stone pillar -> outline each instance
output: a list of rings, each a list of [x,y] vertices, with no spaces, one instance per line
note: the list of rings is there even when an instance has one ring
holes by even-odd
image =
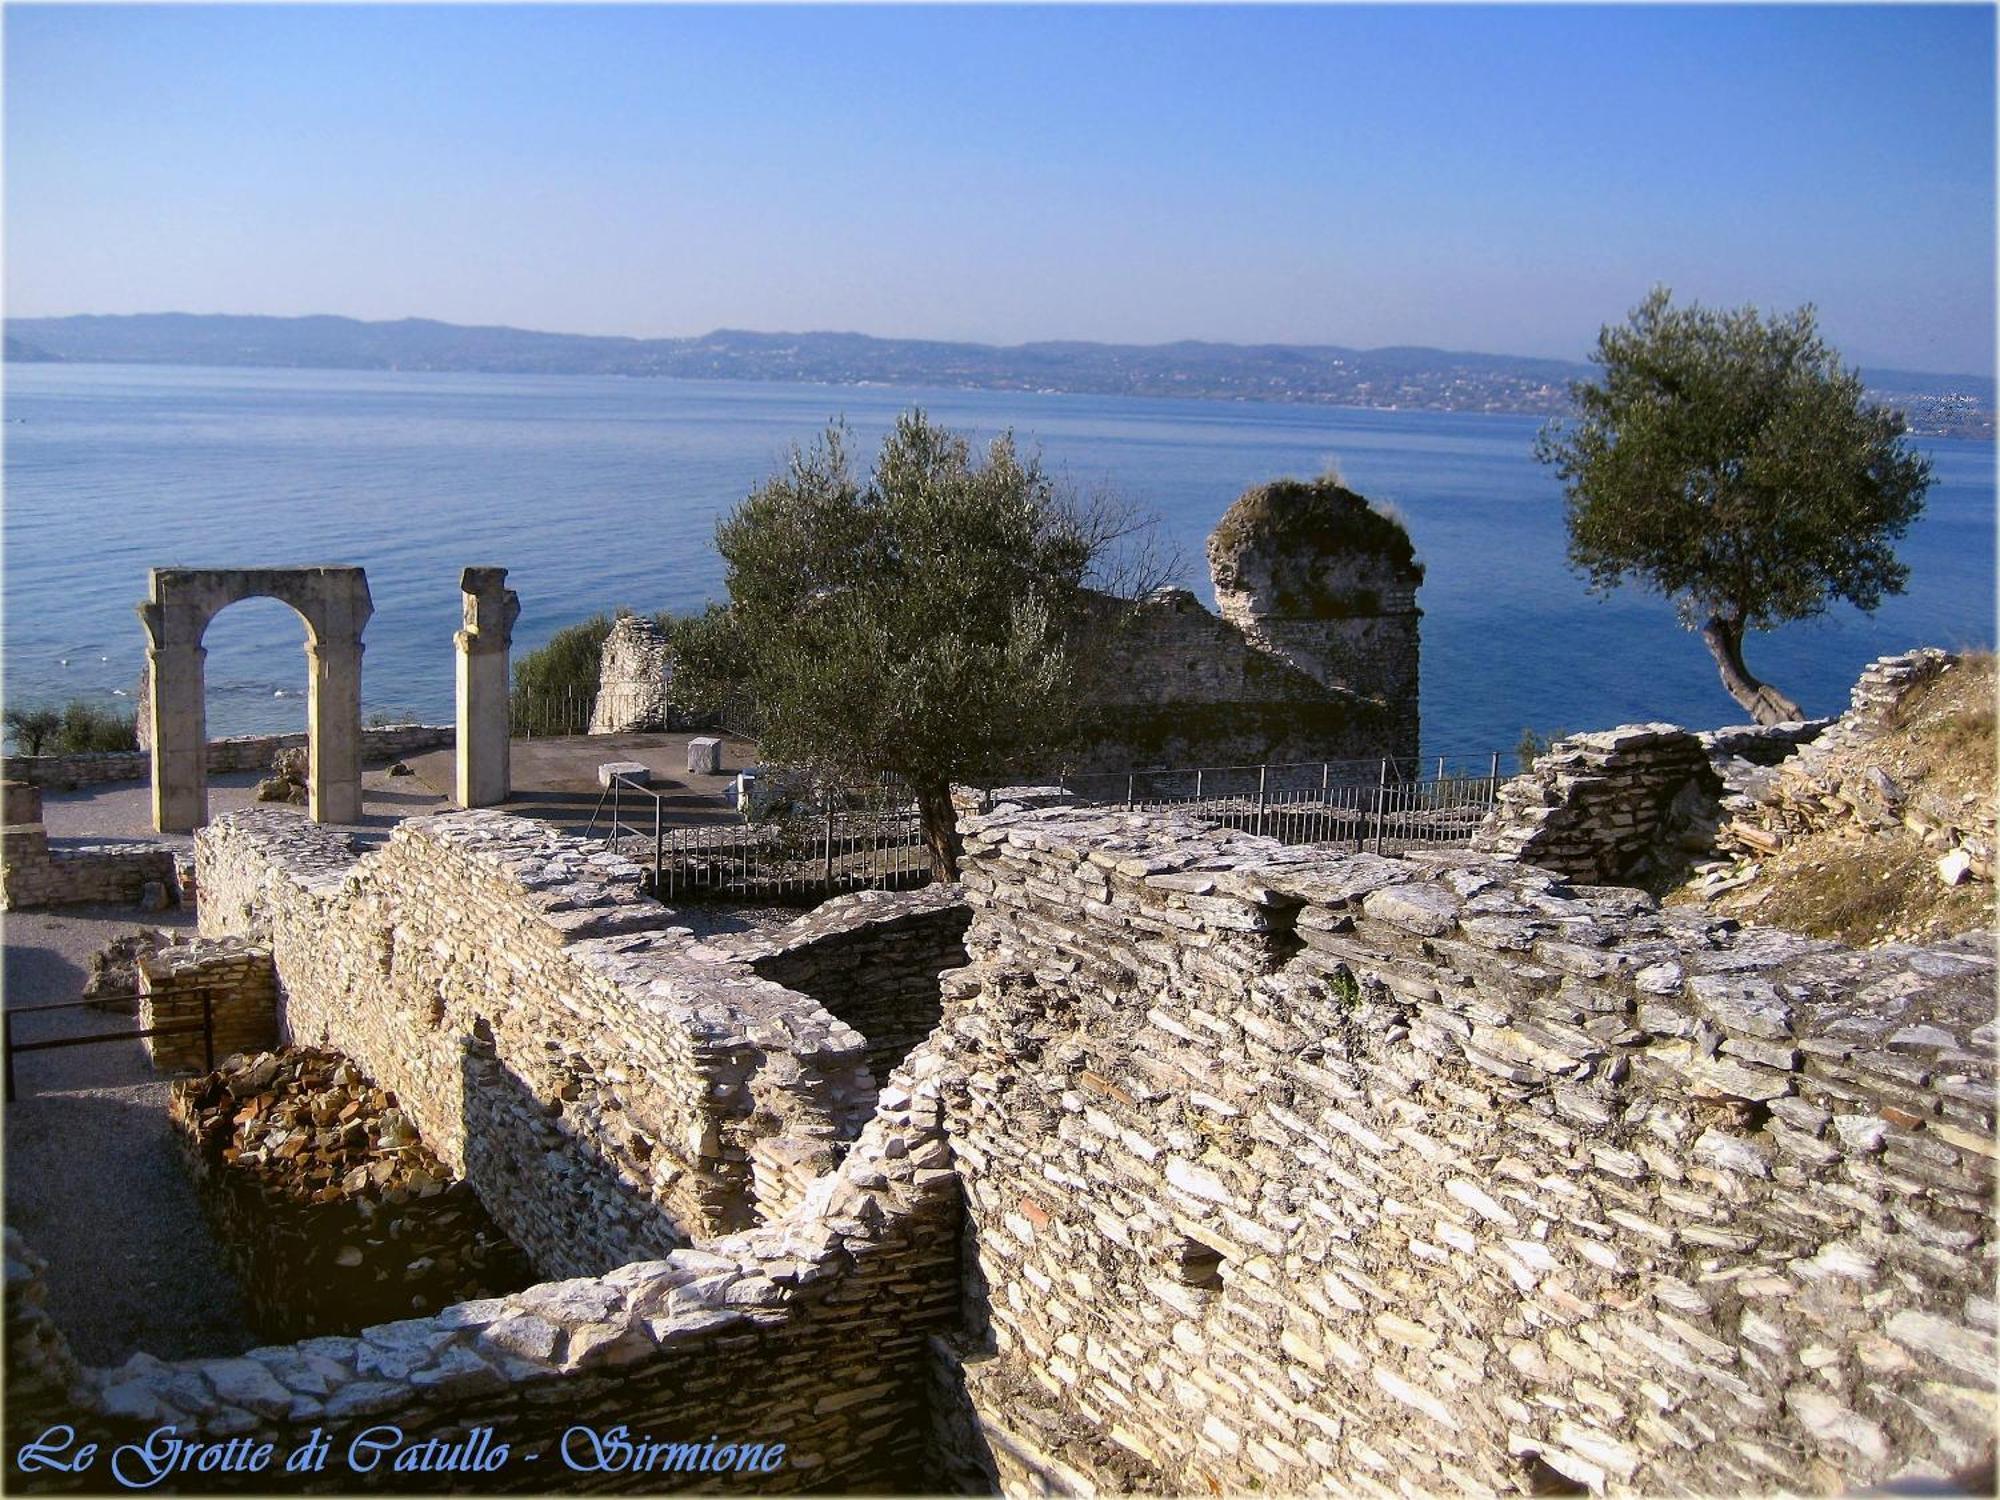
[[[502,803],[510,793],[510,634],[519,611],[518,595],[504,588],[506,568],[466,567],[461,576],[464,628],[456,634],[456,800],[462,807],[472,808]]]
[[[188,833],[207,821],[207,769],[205,715],[205,651],[199,644],[172,642],[149,647],[147,654],[149,685],[155,725],[150,748],[153,825],[161,833]]]
[[[356,638],[308,642],[310,763],[308,771],[309,815],[318,823],[358,824],[362,815],[360,714],[362,643]]]

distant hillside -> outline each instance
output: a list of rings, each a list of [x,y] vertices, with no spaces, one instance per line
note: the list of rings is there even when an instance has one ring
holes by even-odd
[[[59,357],[9,334],[4,339],[4,357],[7,362],[53,362]]]
[[[1363,350],[1339,346],[1237,345],[1187,341],[1150,347],[1055,340],[1014,346],[875,338],[855,333],[765,333],[723,329],[694,339],[642,339],[456,325],[421,319],[369,323],[335,316],[284,318],[170,313],[8,320],[6,358],[99,362],[545,374],[582,374],[877,384],[1316,403],[1392,409],[1553,413],[1565,409],[1567,382],[1592,374],[1592,366],[1570,361],[1404,347]],[[1904,408],[1918,431],[1991,437],[1994,380],[1987,378],[1886,371],[1871,372],[1871,389],[1882,399]]]

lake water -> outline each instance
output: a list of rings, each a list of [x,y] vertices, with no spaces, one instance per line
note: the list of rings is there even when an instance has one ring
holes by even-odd
[[[516,651],[600,609],[688,609],[721,592],[713,523],[830,419],[844,416],[868,456],[899,411],[918,404],[946,424],[986,436],[1011,428],[1079,488],[1107,488],[1156,513],[1184,560],[1183,581],[1212,604],[1201,543],[1224,509],[1247,485],[1336,463],[1350,486],[1401,511],[1425,563],[1422,720],[1431,753],[1511,748],[1523,727],[1581,729],[1654,718],[1701,726],[1742,721],[1697,637],[1679,628],[1665,602],[1629,590],[1595,599],[1566,568],[1559,486],[1531,457],[1535,418],[970,391],[595,378],[11,364],[5,368],[4,671],[9,703],[131,694],[143,664],[144,637],[134,613],[151,566],[276,566],[334,562],[365,566],[377,611],[365,634],[365,712],[448,722],[462,565],[504,565],[522,601]],[[1870,618],[1849,607],[1748,643],[1750,665],[1817,714],[1839,711],[1855,674],[1872,657],[1918,644],[1989,647],[1994,639],[1994,446],[1931,440],[1938,483],[1900,553],[1913,569],[1909,590]],[[209,728],[215,735],[304,728],[302,626],[284,605],[261,599],[230,607],[207,632]]]

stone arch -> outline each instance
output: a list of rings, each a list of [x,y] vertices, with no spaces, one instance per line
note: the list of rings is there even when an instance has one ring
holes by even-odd
[[[316,822],[353,823],[360,820],[360,691],[361,633],[373,611],[364,570],[353,565],[270,569],[152,569],[149,598],[137,608],[148,636],[147,679],[154,722],[151,752],[153,821],[159,832],[189,832],[207,821],[207,749],[203,636],[211,620],[233,602],[265,596],[286,604],[305,622],[308,665],[309,813]]]

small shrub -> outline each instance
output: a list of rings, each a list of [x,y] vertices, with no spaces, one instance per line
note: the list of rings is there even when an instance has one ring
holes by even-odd
[[[526,725],[539,733],[580,733],[586,725],[599,683],[601,650],[613,624],[610,616],[600,614],[558,631],[542,646],[519,656],[514,663],[511,708],[517,732]]]
[[[76,698],[59,709],[47,706],[5,710],[4,723],[22,754],[29,755],[128,751],[138,749],[135,716],[106,709]]]
[[[1361,988],[1351,971],[1343,965],[1335,969],[1329,979],[1329,987],[1334,998],[1342,1007],[1353,1008],[1361,1003]]]
[[[13,738],[20,754],[32,756],[49,753],[49,746],[61,728],[62,715],[59,709],[40,707],[30,709],[8,708],[4,714],[4,726]]]
[[[1519,771],[1526,772],[1531,768],[1533,761],[1551,750],[1556,742],[1568,736],[1569,731],[1559,727],[1544,735],[1538,735],[1533,729],[1524,727],[1514,752],[1517,759]]]

